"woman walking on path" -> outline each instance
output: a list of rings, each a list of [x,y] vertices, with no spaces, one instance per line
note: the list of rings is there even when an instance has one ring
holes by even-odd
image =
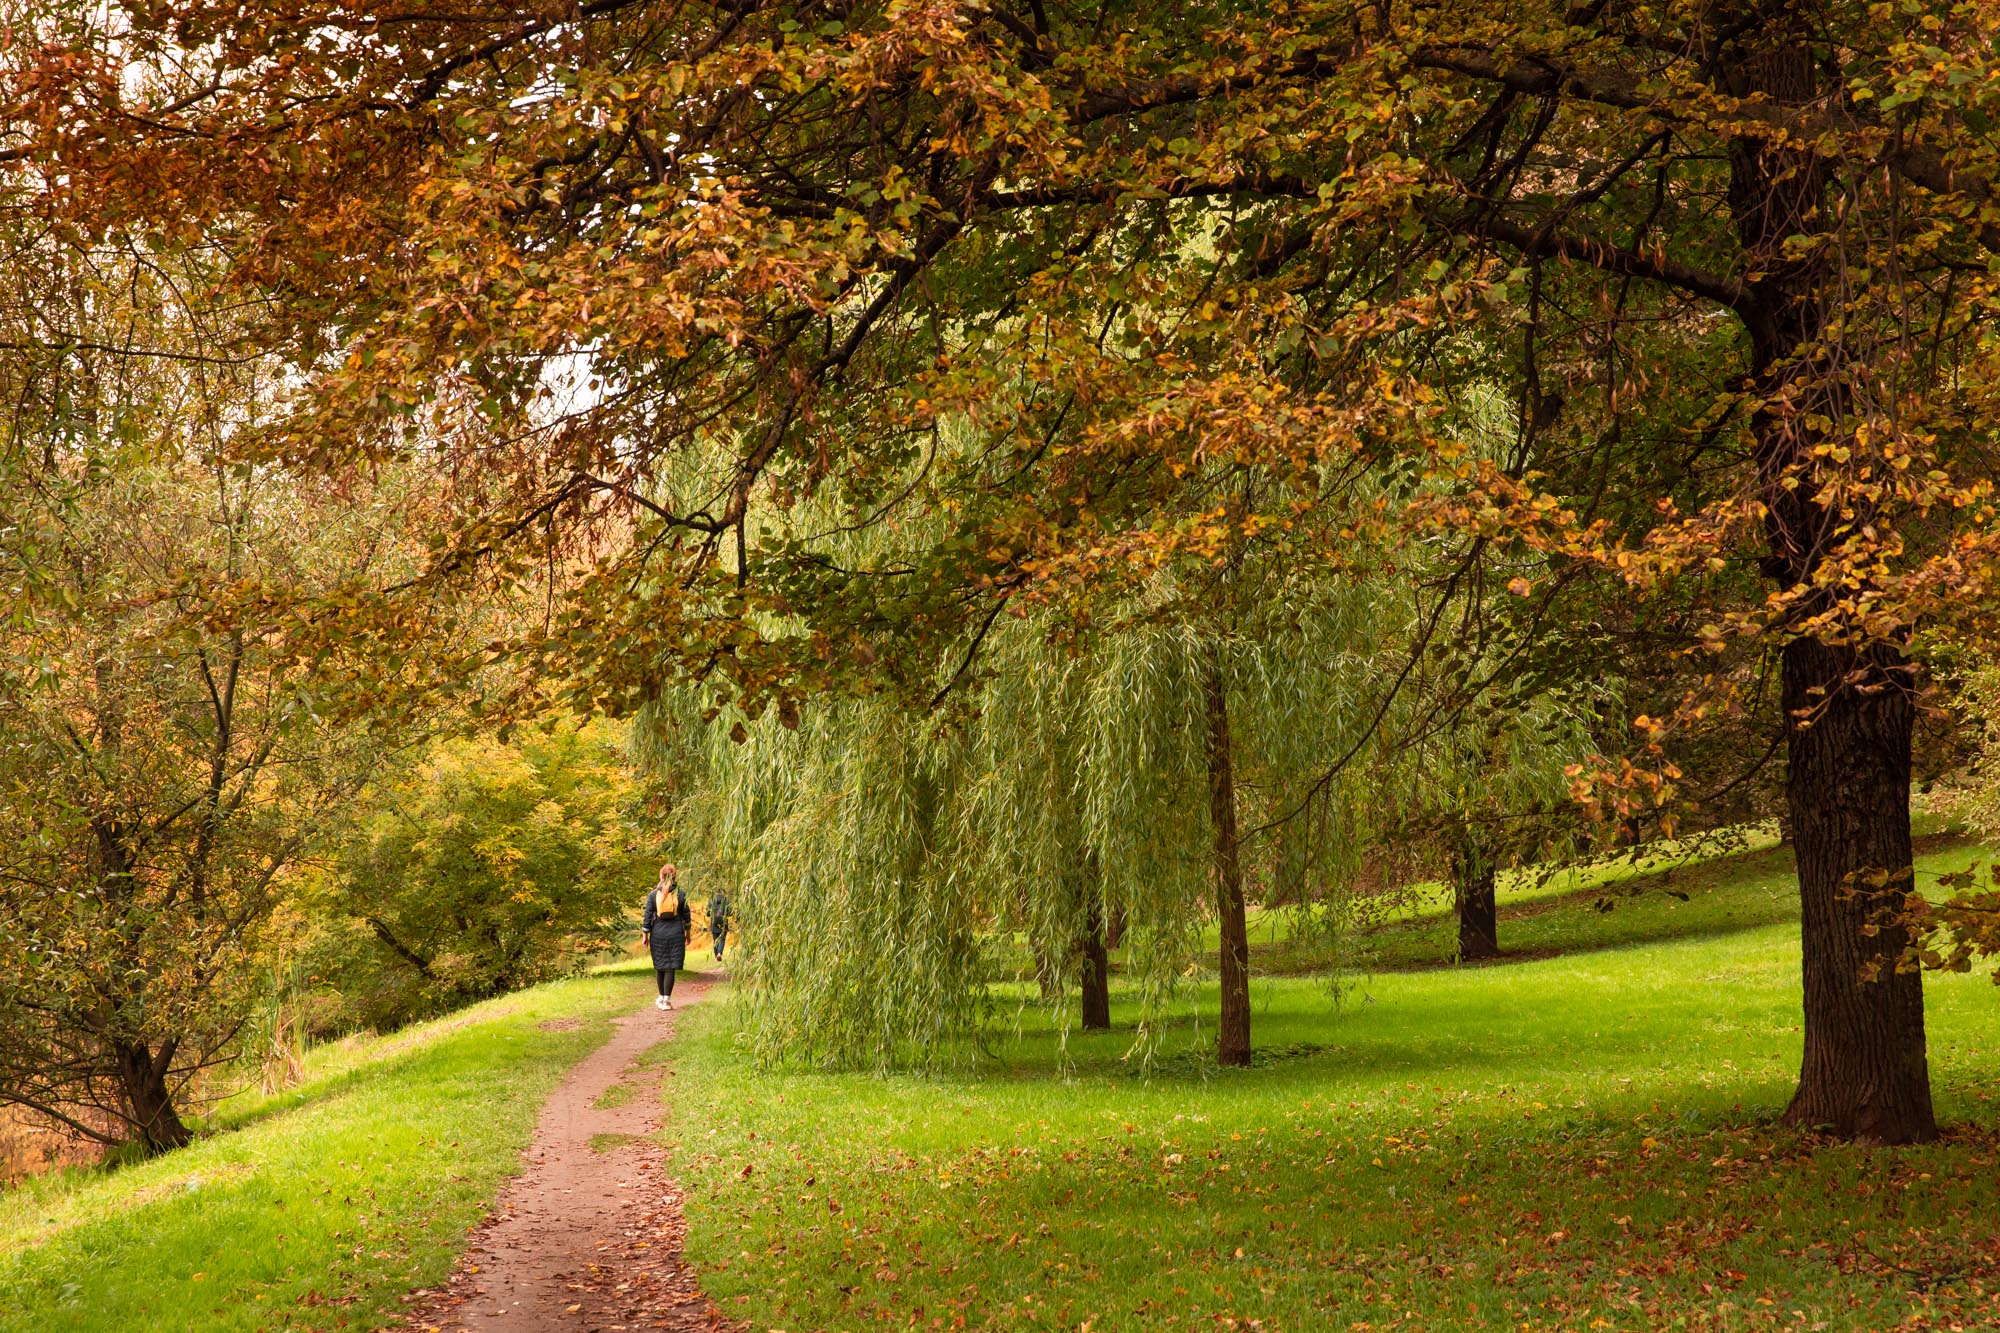
[[[655,1007],[664,1010],[672,1008],[671,999],[676,972],[684,966],[686,942],[692,926],[692,910],[684,893],[678,885],[676,867],[670,863],[662,867],[656,887],[646,898],[642,928],[648,942],[655,971],[658,994]]]

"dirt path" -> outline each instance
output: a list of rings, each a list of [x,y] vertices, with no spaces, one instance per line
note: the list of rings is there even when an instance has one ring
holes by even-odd
[[[446,1285],[416,1293],[404,1326],[419,1329],[529,1333],[536,1330],[725,1330],[732,1327],[703,1295],[682,1259],[682,1193],[661,1171],[659,1147],[644,1138],[658,1128],[662,1069],[634,1063],[641,1054],[672,1035],[675,1015],[654,1009],[649,995],[645,1009],[615,1021],[615,1036],[571,1070],[544,1108],[528,1152],[528,1168],[504,1189],[492,1218],[480,1228]],[[680,1008],[703,999],[708,983],[688,976],[674,998]]]

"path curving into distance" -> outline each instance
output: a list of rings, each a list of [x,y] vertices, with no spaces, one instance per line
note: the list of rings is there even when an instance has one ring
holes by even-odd
[[[682,1258],[683,1194],[663,1173],[659,1145],[648,1137],[659,1129],[663,1068],[635,1063],[643,1053],[673,1035],[675,1012],[659,1012],[647,994],[644,1009],[614,1021],[614,1037],[572,1069],[542,1109],[523,1173],[508,1184],[445,1285],[415,1293],[403,1326],[421,1330],[480,1330],[486,1333],[535,1333],[540,1330],[669,1330],[673,1333],[710,1333],[734,1327],[702,1293]],[[710,983],[687,977],[675,998],[678,1008],[702,1000]]]

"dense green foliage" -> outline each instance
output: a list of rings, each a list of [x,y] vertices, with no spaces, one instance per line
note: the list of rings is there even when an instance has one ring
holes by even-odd
[[[1407,618],[1404,606],[1370,588],[1258,586],[1254,564],[1219,595],[1207,579],[1162,579],[1121,618],[1087,636],[1059,638],[1044,618],[1005,619],[984,636],[976,713],[941,722],[880,698],[821,705],[797,717],[741,718],[742,744],[730,743],[718,724],[698,751],[670,739],[700,730],[693,703],[661,703],[642,716],[653,759],[681,790],[675,830],[707,874],[731,884],[748,933],[743,965],[752,1045],[762,1055],[881,1065],[931,1061],[958,1050],[992,1012],[984,990],[994,971],[991,945],[1025,948],[1052,994],[1076,998],[1084,937],[1120,920],[1130,972],[1143,980],[1146,1014],[1162,1015],[1217,911],[1204,695],[1212,681],[1227,697],[1240,823],[1270,829],[1241,851],[1253,890],[1296,911],[1299,929],[1332,929],[1372,823],[1354,782],[1320,782],[1324,756],[1365,746],[1371,724],[1369,682]],[[1152,1028],[1142,1023],[1136,1047],[1147,1050]],[[1065,1025],[1078,1016],[1069,1002],[1057,1009]]]
[[[440,716],[457,716],[485,681],[475,635],[505,614],[504,597],[467,609],[418,592],[394,597],[422,568],[438,512],[438,475],[416,461],[335,476],[255,466],[243,459],[242,442],[283,409],[285,371],[241,342],[240,312],[206,300],[214,252],[83,237],[36,214],[34,187],[10,167],[0,179],[0,414],[0,581],[8,592],[0,624],[0,1100],[101,1143],[172,1147],[188,1138],[181,1114],[242,1051],[283,965],[269,928],[370,777]]]
[[[221,458],[210,439],[235,425],[221,386],[161,373],[118,386],[99,385],[87,418],[54,417],[34,442],[45,458],[13,501],[0,561],[16,592],[0,634],[0,988],[0,1097],[109,1142],[135,1136],[158,1147],[185,1138],[175,1104],[193,1077],[230,1054],[264,966],[256,936],[283,898],[291,876],[402,734],[391,715],[367,729],[340,714],[355,657],[300,641],[289,599],[395,575],[409,537],[407,498],[395,479],[349,487],[245,469]],[[379,698],[394,687],[376,679],[366,689]]]
[[[355,819],[336,846],[333,866],[302,894],[288,922],[301,936],[290,946],[310,970],[313,989],[338,1007],[338,1020],[382,1029],[576,971],[615,940],[622,943],[653,874],[657,837],[641,809],[639,791],[607,727],[553,722],[546,728],[525,728],[510,741],[466,737],[434,742],[418,760],[375,784],[356,804]]]

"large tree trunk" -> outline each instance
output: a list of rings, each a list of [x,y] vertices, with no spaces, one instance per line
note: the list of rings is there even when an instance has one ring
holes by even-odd
[[[1909,669],[1893,648],[1880,645],[1860,651],[1806,636],[1785,645],[1782,667],[1789,759],[1786,804],[1801,894],[1805,1059],[1787,1120],[1853,1137],[1896,1143],[1929,1140],[1936,1132],[1929,1096],[1920,974],[1895,971],[1905,936],[1871,909],[1901,901],[1866,894],[1870,881],[1896,892],[1909,887],[1912,863],[1908,808],[1913,714]],[[1791,238],[1825,231],[1829,222],[1828,165],[1807,146],[1750,134],[1732,146],[1729,204],[1746,257],[1750,298],[1742,310],[1752,343],[1752,380],[1762,403],[1752,418],[1768,545],[1763,571],[1795,597],[1796,618],[1830,609],[1815,576],[1839,543],[1866,522],[1866,513],[1832,513],[1818,498],[1828,430],[1852,415],[1853,393],[1835,359],[1816,350],[1839,314],[1840,288],[1821,253],[1791,246]],[[1724,86],[1730,94],[1804,106],[1820,96],[1820,70],[1799,10],[1742,7],[1739,44],[1719,53]]]
[[[1458,957],[1461,962],[1498,957],[1496,875],[1494,864],[1475,847],[1467,847],[1458,854],[1454,867],[1454,894],[1458,923]]]
[[[1928,1080],[1921,973],[1896,967],[1907,938],[1893,916],[1911,882],[1912,853],[1908,809],[1914,711],[1902,662],[1882,647],[1862,659],[1853,651],[1802,638],[1787,645],[1783,659],[1783,699],[1791,732],[1787,789],[1802,907],[1801,930],[1805,1024],[1801,1080],[1785,1117],[1789,1123],[1885,1143],[1922,1142],[1937,1136]]]
[[[1111,1026],[1108,981],[1109,959],[1105,936],[1104,914],[1101,899],[1093,897],[1088,913],[1085,932],[1080,946],[1083,959],[1080,982],[1081,996],[1081,1023],[1084,1030],[1105,1031]]]
[[[166,1079],[171,1053],[171,1046],[157,1056],[144,1044],[119,1042],[114,1048],[118,1079],[126,1116],[134,1135],[149,1151],[158,1152],[184,1146],[192,1140],[192,1135],[177,1113]]]
[[[1212,658],[1205,678],[1206,748],[1213,843],[1212,874],[1220,923],[1220,1005],[1217,1060],[1224,1066],[1249,1065],[1251,1052],[1246,911],[1238,836],[1232,750],[1225,682],[1219,661]]]

